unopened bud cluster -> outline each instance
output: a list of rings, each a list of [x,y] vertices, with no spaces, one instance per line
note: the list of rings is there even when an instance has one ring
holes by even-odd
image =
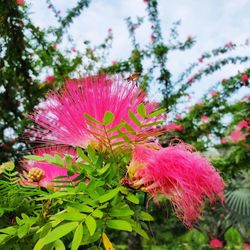
[[[28,173],[28,179],[34,182],[37,182],[41,180],[44,174],[44,171],[39,168],[31,168]]]

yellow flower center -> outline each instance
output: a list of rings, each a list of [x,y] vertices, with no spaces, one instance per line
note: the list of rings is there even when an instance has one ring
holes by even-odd
[[[42,169],[38,168],[31,168],[29,171],[27,176],[29,180],[31,180],[33,182],[39,182],[42,178],[44,175],[44,171]]]

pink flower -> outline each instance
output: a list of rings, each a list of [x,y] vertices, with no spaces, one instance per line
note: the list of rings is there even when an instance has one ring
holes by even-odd
[[[207,116],[201,116],[200,119],[201,121],[205,122],[209,121],[209,117]]]
[[[248,83],[248,75],[247,74],[243,74],[241,78],[242,82]]]
[[[220,140],[221,144],[226,144],[228,141],[228,139],[224,137],[225,138],[221,138]]]
[[[231,42],[229,42],[224,45],[226,46],[224,47],[231,48],[236,45]]]
[[[24,5],[25,4],[25,0],[16,0],[16,4],[19,5]]]
[[[182,125],[179,125],[173,122],[172,123],[168,123],[170,124],[164,126],[164,128],[163,126],[164,130],[169,131],[182,131],[184,129]]]
[[[196,77],[192,77],[188,79],[187,83],[191,84],[192,83],[194,82],[195,78]]]
[[[143,0],[143,2],[147,4],[149,1],[150,0]]]
[[[196,106],[203,106],[204,103],[201,101],[200,101],[196,103]]]
[[[72,180],[78,176],[76,174],[72,176],[68,177],[68,172],[65,166],[61,167],[48,163],[44,161],[39,161],[25,160],[22,162],[23,168],[27,171],[28,171],[26,178],[21,181],[22,184],[26,185],[30,185],[39,186],[47,188],[52,188],[57,184],[52,181],[57,177],[62,176],[67,176],[61,180],[68,180],[68,181]],[[40,156],[42,156],[46,154],[53,156],[56,154],[63,158],[64,154],[68,154],[75,158],[76,154],[74,150],[60,147],[52,147],[50,148],[43,148],[37,149],[32,152],[32,154]]]
[[[202,63],[204,59],[202,57],[197,60],[201,63]]]
[[[52,85],[54,83],[55,79],[56,78],[52,75],[48,75],[45,79],[45,83],[49,85]]]
[[[235,130],[231,132],[230,137],[233,142],[236,143],[238,142],[246,139],[246,135],[244,134],[239,130]]]
[[[211,91],[210,93],[212,97],[214,97],[218,95],[218,92],[216,91]]]
[[[250,244],[246,243],[244,243],[243,246],[244,250],[250,250]]]
[[[155,36],[152,34],[151,33],[150,40],[153,41],[155,40]]]
[[[193,37],[189,35],[187,38],[187,42],[188,40],[189,42],[193,40]]]
[[[57,49],[57,45],[58,44],[54,43],[52,44],[52,48],[56,50]]]
[[[137,107],[142,101],[145,105],[147,114],[153,111],[157,108],[157,103],[148,101],[145,92],[133,82],[128,83],[127,81],[117,77],[103,76],[88,77],[78,80],[69,80],[64,87],[59,91],[51,91],[48,95],[46,100],[35,111],[31,118],[40,127],[32,132],[39,141],[51,143],[84,147],[91,144],[99,149],[107,149],[109,145],[106,133],[102,132],[104,128],[103,121],[104,114],[108,111],[114,113],[114,120],[106,126],[107,130],[114,126],[119,125],[124,121],[132,127],[135,131],[139,131],[138,134],[128,133],[128,137],[132,140],[141,136],[152,136],[149,131],[150,127],[142,129],[132,121],[129,115],[129,110],[137,114]],[[90,115],[99,122],[96,123],[86,118],[86,114]],[[109,137],[118,135],[118,131],[109,132]],[[160,119],[161,115],[148,120],[152,122]],[[129,132],[125,127],[121,127],[121,131],[125,132]],[[145,119],[138,115],[137,120],[142,121]],[[122,141],[119,137],[116,142]]]
[[[178,114],[176,114],[175,117],[176,120],[178,120],[182,119],[182,116]]]
[[[244,128],[249,128],[249,122],[245,120],[243,120],[240,122],[238,122],[240,123],[236,126],[241,129]]]
[[[113,66],[114,65],[118,63],[116,62],[118,61],[114,60],[111,62]]]
[[[223,244],[220,240],[216,239],[212,239],[209,244],[211,248],[223,248]]]
[[[140,188],[156,198],[158,194],[162,194],[165,196],[172,202],[175,212],[180,219],[189,227],[198,220],[200,214],[205,205],[204,197],[207,197],[212,204],[218,196],[223,203],[223,195],[224,183],[222,179],[207,159],[202,156],[198,153],[192,151],[190,146],[181,144],[164,148],[154,144],[149,144],[142,146],[136,146],[133,152],[132,160],[128,168],[128,175],[130,179],[128,183],[135,188]]]

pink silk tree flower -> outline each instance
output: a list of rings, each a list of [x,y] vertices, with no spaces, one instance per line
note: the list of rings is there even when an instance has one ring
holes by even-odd
[[[223,248],[223,242],[217,239],[212,239],[209,243],[210,247],[215,249],[216,248]]]
[[[77,177],[77,174],[73,175],[74,176],[69,176],[66,167],[61,167],[42,161],[40,161],[24,160],[22,163],[23,167],[27,172],[26,179],[24,179],[20,182],[24,185],[28,185],[37,186],[48,188],[52,188],[56,185],[53,181],[56,177],[63,176],[67,176],[69,177],[67,177],[63,178],[64,182],[66,180],[70,181]],[[43,148],[37,149],[32,152],[35,155],[42,156],[46,154],[53,156],[56,154],[62,157],[66,154],[76,157],[76,153],[75,150],[71,149],[56,147],[53,147],[49,148]]]
[[[158,194],[162,194],[170,200],[177,216],[181,219],[186,226],[191,227],[193,223],[197,221],[201,212],[205,205],[205,198],[209,199],[210,203],[215,202],[217,195],[223,203],[224,199],[223,192],[224,188],[224,184],[223,180],[213,166],[209,162],[207,159],[196,152],[192,152],[191,146],[183,144],[176,144],[178,145],[162,148],[158,145],[136,146],[133,152],[132,159],[127,171],[129,180],[128,183],[135,188],[141,188],[142,190],[147,192],[156,199]]]
[[[166,131],[183,131],[183,129],[184,129],[182,125],[179,125],[173,122],[172,122],[167,125],[163,126],[163,129]]]
[[[220,139],[220,143],[222,144],[226,144],[228,141],[229,140],[225,137],[224,137]]]
[[[245,128],[249,128],[249,122],[245,120],[242,120],[242,121],[238,123],[237,127],[240,129]]]
[[[243,133],[239,130],[235,130],[231,132],[230,137],[232,141],[232,142],[237,143],[240,141],[242,141],[246,139],[246,134]]]
[[[127,122],[136,132],[140,129],[129,117],[129,111],[136,113],[138,105],[143,102],[145,104],[146,112],[149,113],[156,110],[159,106],[154,102],[149,102],[145,93],[140,87],[137,87],[134,81],[129,82],[118,77],[99,75],[101,76],[88,77],[78,80],[69,80],[63,88],[59,92],[55,91],[51,91],[48,95],[42,106],[38,107],[35,112],[31,117],[39,127],[33,131],[37,139],[43,142],[60,145],[67,145],[83,147],[90,145],[97,147],[102,147],[105,143],[105,134],[102,133],[103,124],[93,123],[83,115],[87,114],[102,122],[105,113],[110,110],[114,115],[114,119],[105,129],[109,129],[119,124],[123,121]],[[161,114],[155,118],[150,118],[149,122],[160,120]],[[138,132],[144,135],[150,128]],[[141,122],[144,118],[138,115],[137,119]],[[116,136],[117,132],[115,130],[111,136]],[[132,134],[130,134],[130,139],[134,139]],[[124,127],[122,132],[126,132]]]

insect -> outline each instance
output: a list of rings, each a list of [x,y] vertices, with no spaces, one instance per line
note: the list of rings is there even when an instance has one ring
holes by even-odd
[[[125,79],[128,81],[132,81],[140,77],[141,74],[139,73],[135,73],[131,75],[127,78]]]

